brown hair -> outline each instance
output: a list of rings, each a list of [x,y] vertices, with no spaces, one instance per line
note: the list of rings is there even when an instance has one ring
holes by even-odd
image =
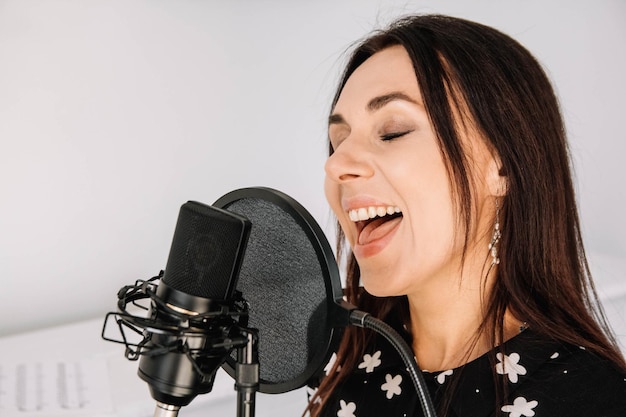
[[[495,283],[487,293],[485,318],[478,332],[488,332],[493,347],[502,344],[504,314],[508,310],[516,317],[528,322],[534,331],[564,342],[582,346],[624,369],[626,365],[612,335],[597,298],[584,251],[572,180],[568,147],[558,103],[548,77],[534,57],[518,42],[493,28],[458,18],[438,15],[419,15],[400,19],[385,30],[377,32],[359,44],[351,55],[332,104],[333,109],[345,84],[354,70],[375,53],[393,45],[401,45],[409,54],[428,114],[437,136],[448,170],[460,217],[468,231],[472,220],[471,167],[465,157],[454,121],[454,109],[467,108],[465,116],[478,128],[493,153],[499,156],[507,183],[507,194],[502,198],[500,257]],[[343,248],[344,235],[339,230],[338,243],[339,253],[348,252],[346,294],[349,302],[389,323],[410,324],[406,297],[373,297],[359,288],[359,267],[353,255]],[[335,378],[324,378],[315,396],[308,409],[314,417],[321,411],[328,396],[354,368],[371,336],[363,329],[347,328],[337,354],[336,367],[342,365]]]

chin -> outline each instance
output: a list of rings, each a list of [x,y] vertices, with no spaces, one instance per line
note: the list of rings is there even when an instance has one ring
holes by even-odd
[[[391,297],[405,295],[405,293],[397,290],[397,288],[389,285],[389,281],[385,279],[368,279],[363,277],[363,274],[361,277],[361,281],[366,291],[371,295],[377,297]]]

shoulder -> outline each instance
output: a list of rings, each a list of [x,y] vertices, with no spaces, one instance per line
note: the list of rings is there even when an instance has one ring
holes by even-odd
[[[532,406],[537,416],[567,415],[572,417],[579,416],[597,416],[614,417],[626,415],[626,373],[607,360],[581,347],[536,338],[526,340],[520,351],[521,357],[527,356],[528,365],[532,368],[518,386],[513,386],[509,396],[509,403],[504,406],[502,411],[514,410],[516,406]]]

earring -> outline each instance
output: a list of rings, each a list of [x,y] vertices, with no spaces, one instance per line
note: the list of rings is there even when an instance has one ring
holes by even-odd
[[[494,230],[493,235],[491,241],[488,246],[491,253],[492,258],[491,266],[495,265],[500,263],[500,260],[498,256],[498,250],[497,245],[500,241],[501,235],[499,220],[500,210],[498,199],[495,199],[496,211]]]

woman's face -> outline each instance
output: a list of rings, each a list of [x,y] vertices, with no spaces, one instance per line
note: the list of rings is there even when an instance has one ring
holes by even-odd
[[[329,136],[334,152],[326,162],[325,192],[359,264],[363,284],[370,293],[380,296],[411,294],[453,280],[458,285],[463,247],[464,232],[455,233],[459,224],[445,164],[434,132],[426,112],[410,58],[403,47],[393,46],[375,54],[355,70],[343,88],[329,121]],[[491,158],[473,151],[471,161],[480,173]],[[474,185],[473,195],[477,202],[485,200],[483,182],[479,180]],[[488,238],[483,236],[485,248],[482,252],[486,257]],[[478,203],[474,216],[484,211]],[[483,235],[488,235],[489,226],[484,226]]]

